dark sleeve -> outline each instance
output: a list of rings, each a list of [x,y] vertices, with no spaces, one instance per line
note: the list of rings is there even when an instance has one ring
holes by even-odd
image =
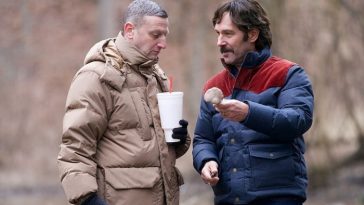
[[[280,140],[291,140],[296,137],[301,136],[309,129],[312,123],[313,117],[314,98],[311,84],[305,71],[300,66],[292,66],[287,75],[286,82],[278,96],[277,108],[275,108],[249,101],[246,102],[249,104],[249,113],[246,119],[242,122],[245,126],[257,131],[279,139]]]
[[[200,111],[197,120],[194,134],[193,145],[193,152],[192,150],[193,158],[193,164],[195,169],[200,172],[205,162],[212,160],[218,162],[218,157],[215,138],[214,135],[214,130],[212,124],[212,119],[213,113],[210,111],[208,103],[206,103],[203,99],[201,100]]]

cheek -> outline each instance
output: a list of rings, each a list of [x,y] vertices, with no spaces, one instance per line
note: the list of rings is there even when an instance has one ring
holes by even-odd
[[[144,40],[141,46],[146,50],[150,50],[153,46],[154,44],[151,43],[151,40],[146,40],[148,39]]]
[[[245,49],[244,43],[240,42],[241,43],[236,43],[234,47],[234,50],[237,55],[239,55],[245,52],[246,48]]]
[[[154,43],[150,43],[149,46],[150,49],[154,49],[158,48],[158,42],[152,42]]]

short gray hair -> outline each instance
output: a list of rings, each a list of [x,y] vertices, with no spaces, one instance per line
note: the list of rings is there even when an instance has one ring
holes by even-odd
[[[122,24],[124,24],[127,22],[131,22],[135,24],[137,27],[141,22],[142,18],[145,16],[155,16],[163,18],[168,18],[168,16],[167,12],[163,9],[157,3],[150,0],[134,0],[134,1],[130,3],[124,16],[122,20]]]

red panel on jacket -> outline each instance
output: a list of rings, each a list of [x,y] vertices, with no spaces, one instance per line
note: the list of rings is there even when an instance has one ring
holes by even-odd
[[[217,87],[221,89],[225,96],[229,96],[232,92],[234,87],[240,89],[256,93],[260,93],[269,88],[274,87],[281,87],[284,85],[289,68],[295,64],[291,62],[274,56],[266,61],[258,67],[253,69],[246,68],[242,68],[235,83],[235,78],[226,68],[217,74],[207,81],[204,87],[204,92],[212,87]]]

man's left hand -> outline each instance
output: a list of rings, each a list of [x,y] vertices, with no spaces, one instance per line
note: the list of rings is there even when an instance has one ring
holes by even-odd
[[[183,119],[179,121],[179,125],[180,123],[181,127],[174,128],[172,131],[173,131],[172,138],[175,139],[179,139],[180,141],[181,142],[177,142],[182,144],[185,143],[187,137],[188,131],[187,127],[188,125],[188,121],[187,121]]]

